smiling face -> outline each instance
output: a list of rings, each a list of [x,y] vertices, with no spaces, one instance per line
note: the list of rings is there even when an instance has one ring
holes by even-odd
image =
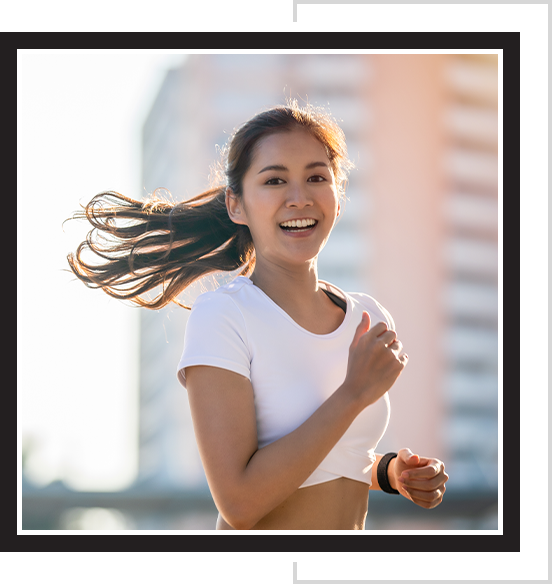
[[[270,264],[288,269],[312,264],[324,246],[335,223],[339,210],[339,204],[334,174],[324,146],[306,130],[297,129],[273,134],[259,140],[256,146],[251,165],[243,179],[243,195],[241,200],[233,196],[230,190],[227,194],[227,206],[230,218],[236,223],[248,226],[254,243],[257,268]]]

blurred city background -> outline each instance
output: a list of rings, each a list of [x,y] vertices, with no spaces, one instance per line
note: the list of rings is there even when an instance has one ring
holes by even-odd
[[[17,149],[28,146],[42,124],[63,125],[65,157],[43,139],[32,152],[35,159],[45,158],[52,170],[53,194],[37,193],[31,182],[23,183],[35,207],[34,220],[42,224],[43,254],[55,242],[55,263],[36,266],[44,286],[59,292],[47,303],[43,290],[30,289],[24,274],[18,277],[20,290],[42,304],[21,320],[19,343],[32,343],[36,358],[18,357],[22,470],[22,529],[139,529],[214,530],[216,515],[196,448],[186,393],[175,377],[189,312],[176,306],[156,312],[130,307],[90,290],[63,271],[65,255],[81,241],[88,228],[61,222],[99,191],[111,189],[142,199],[161,186],[176,200],[191,198],[209,186],[209,171],[234,128],[262,109],[292,99],[327,107],[343,127],[353,163],[345,209],[319,261],[319,276],[345,290],[370,293],[390,311],[411,362],[391,391],[391,422],[377,450],[382,453],[407,447],[422,455],[442,458],[450,476],[444,503],[429,512],[405,500],[371,492],[366,528],[381,530],[498,530],[500,414],[498,316],[499,281],[498,66],[497,55],[196,54],[133,60],[134,78],[125,68],[129,61],[95,57],[64,63],[49,56],[22,63],[21,91],[39,84],[36,77],[44,74],[45,92],[59,106],[54,112],[29,96],[17,113],[30,116]],[[118,156],[124,156],[133,178],[113,172],[104,184],[97,184],[102,169]],[[181,296],[186,304],[218,281],[210,277]],[[69,178],[70,156],[80,156],[83,165],[78,183]],[[113,112],[126,121],[120,137],[109,125]],[[89,156],[85,147],[96,131],[99,149]],[[88,117],[96,122],[88,137]],[[19,162],[18,173],[31,172]]]

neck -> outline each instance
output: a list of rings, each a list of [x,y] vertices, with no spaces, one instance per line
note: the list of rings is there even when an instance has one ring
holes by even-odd
[[[315,258],[302,269],[292,269],[275,265],[267,266],[262,263],[256,265],[254,271],[250,277],[251,281],[277,304],[284,309],[288,308],[306,312],[310,309],[317,307],[321,299],[318,283],[317,258]]]

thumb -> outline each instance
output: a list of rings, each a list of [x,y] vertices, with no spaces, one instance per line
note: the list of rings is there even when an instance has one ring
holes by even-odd
[[[420,460],[419,455],[415,454],[408,448],[404,448],[399,451],[399,455],[403,461],[407,464],[415,465],[419,464]]]
[[[355,347],[358,343],[360,337],[368,331],[370,327],[370,317],[367,311],[363,311],[361,320],[355,332],[352,343],[351,342],[351,347]]]

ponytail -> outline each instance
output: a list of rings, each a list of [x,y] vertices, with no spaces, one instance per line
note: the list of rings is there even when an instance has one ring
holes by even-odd
[[[145,202],[139,202],[115,192],[104,192],[97,195],[80,211],[74,214],[73,219],[87,219],[93,227],[74,254],[70,253],[67,258],[72,272],[89,287],[102,289],[113,298],[131,301],[140,306],[151,309],[159,309],[173,302],[184,308],[191,309],[177,300],[178,295],[195,281],[210,273],[218,271],[232,271],[243,267],[240,276],[252,271],[255,262],[253,243],[247,226],[235,224],[229,218],[225,202],[225,187],[218,187],[209,190],[188,201],[173,204],[155,195]],[[90,263],[82,257],[88,250],[103,261],[99,264]],[[162,288],[152,300],[143,295],[158,287]]]

